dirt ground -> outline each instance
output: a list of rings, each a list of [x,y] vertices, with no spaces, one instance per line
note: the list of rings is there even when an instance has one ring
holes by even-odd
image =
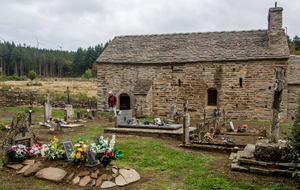
[[[295,180],[290,178],[268,176],[246,173],[235,172],[230,170],[230,166],[229,153],[223,152],[223,153],[211,151],[192,150],[178,146],[183,142],[170,139],[160,139],[149,136],[150,137],[140,137],[133,135],[118,135],[118,138],[132,138],[132,137],[144,139],[152,139],[163,142],[168,147],[175,150],[197,154],[212,155],[216,156],[218,158],[210,164],[210,173],[225,173],[231,181],[250,181],[255,182],[259,181],[262,183],[284,183],[291,184],[291,188],[296,187]],[[22,186],[31,189],[97,189],[89,187],[81,188],[79,186],[65,183],[55,183],[42,180],[33,177],[24,177],[15,173],[15,170],[4,167],[0,168],[0,184],[11,184],[17,186]],[[44,119],[40,116],[36,116],[33,114],[34,130],[36,134],[37,140],[40,143],[49,143],[55,135],[60,140],[64,139],[68,136],[76,134],[96,125],[103,127],[109,127],[113,123],[109,123],[107,117],[100,115],[92,121],[85,123],[85,127],[73,128],[64,128],[65,134],[63,134],[59,131],[55,132],[50,132],[48,128],[37,125],[38,121],[42,121]],[[71,163],[61,160],[48,161],[48,159],[42,158],[37,158],[37,160],[43,160],[44,165],[47,166],[57,167],[65,170],[69,174],[73,172],[78,173],[78,169],[81,168],[81,171],[89,171],[93,172],[95,169],[86,167],[82,164],[78,164],[74,165]],[[238,144],[249,144],[247,143],[255,144],[259,136],[240,136],[222,135],[215,139],[214,143],[221,143],[221,137],[229,138]],[[141,180],[132,184],[126,186],[121,188],[126,190],[139,189],[143,183],[151,183],[150,179],[155,178],[155,174],[140,171],[136,171],[141,175]],[[236,126],[248,124],[249,130],[254,130],[258,131],[264,127],[270,128],[268,124],[240,123],[234,123],[235,128]],[[0,118],[14,117],[14,113],[6,112],[0,112]],[[0,134],[0,143],[2,144],[7,132],[3,130]],[[198,121],[191,120],[191,125],[194,126]],[[221,129],[225,131],[229,126],[229,124]],[[101,170],[102,173],[109,173],[109,171]],[[113,134],[100,134],[106,136],[110,136]],[[118,189],[117,187],[111,189]]]

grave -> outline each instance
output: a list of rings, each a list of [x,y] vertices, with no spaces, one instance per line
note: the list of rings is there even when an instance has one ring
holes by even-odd
[[[11,127],[6,136],[2,146],[3,152],[2,150],[2,155],[3,163],[6,164],[10,161],[6,153],[11,146],[19,144],[25,145],[25,146],[29,147],[36,142],[35,136],[32,127],[30,127],[28,119],[25,114],[26,113],[19,112],[13,117]]]
[[[180,124],[158,124],[145,121],[144,121],[140,123],[137,119],[133,118],[132,114],[132,110],[123,110],[119,112],[118,116],[115,117],[115,127],[118,128],[130,128],[149,129],[168,130],[175,130],[180,128],[183,126]]]
[[[47,94],[45,99],[44,108],[44,121],[47,122],[45,121],[50,120],[50,117],[52,117],[52,106],[50,102],[51,99],[49,94]]]
[[[67,121],[72,121],[74,117],[74,113],[73,106],[71,105],[66,105],[65,109],[64,110],[64,120]]]

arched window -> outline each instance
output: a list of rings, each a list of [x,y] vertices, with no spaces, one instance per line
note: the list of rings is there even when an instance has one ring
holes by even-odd
[[[130,98],[128,94],[124,93],[122,93],[122,95],[121,93],[119,97],[120,103],[120,110],[129,110],[130,108]]]
[[[217,104],[217,90],[213,89],[209,89],[208,92],[208,97],[207,95],[208,99],[208,104],[206,105],[212,106],[216,106]]]

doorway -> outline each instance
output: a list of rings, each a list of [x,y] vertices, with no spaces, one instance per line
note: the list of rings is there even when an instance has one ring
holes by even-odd
[[[130,110],[130,98],[128,94],[124,93],[122,93],[122,95],[121,93],[119,97],[120,103],[120,110]]]

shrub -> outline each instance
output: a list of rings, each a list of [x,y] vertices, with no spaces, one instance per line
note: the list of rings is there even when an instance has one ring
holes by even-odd
[[[84,72],[86,73],[82,75],[81,78],[85,78],[89,80],[92,76],[92,74],[91,69],[89,69]]]
[[[31,81],[35,79],[37,76],[37,75],[32,69],[28,74],[28,78],[32,79],[31,80]]]
[[[3,84],[2,89],[11,89],[11,85],[4,85]]]
[[[15,90],[21,90],[20,87],[16,87],[16,88],[13,89]]]

